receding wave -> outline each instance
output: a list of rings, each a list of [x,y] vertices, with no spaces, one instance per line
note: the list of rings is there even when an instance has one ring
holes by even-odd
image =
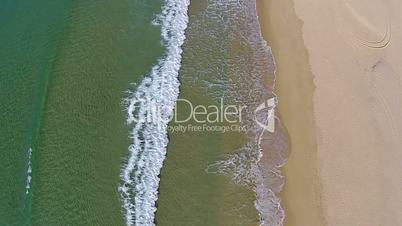
[[[217,101],[223,97],[226,105],[247,106],[241,120],[242,125],[249,129],[245,134],[247,139],[238,150],[224,150],[229,154],[224,156],[220,159],[209,163],[206,172],[224,175],[232,178],[234,183],[248,188],[255,193],[255,200],[254,205],[259,214],[260,225],[269,226],[278,226],[283,225],[285,214],[280,202],[279,194],[284,184],[284,179],[279,169],[287,160],[287,142],[286,133],[277,117],[275,121],[275,132],[270,132],[258,125],[267,123],[269,112],[265,111],[256,112],[261,104],[273,99],[277,104],[277,99],[274,93],[275,77],[275,64],[271,49],[262,37],[259,24],[255,0],[206,0],[205,7],[201,9],[191,16],[191,22],[187,31],[188,38],[186,42],[186,56],[183,60],[181,82],[198,86],[209,96]]]
[[[151,71],[128,97],[124,101],[128,113],[127,123],[133,125],[130,136],[132,143],[129,148],[129,155],[121,171],[121,182],[119,190],[125,215],[126,225],[155,225],[154,220],[156,208],[156,203],[158,196],[159,176],[166,153],[166,147],[168,143],[167,130],[167,123],[175,105],[179,92],[179,88],[178,73],[181,66],[181,57],[182,51],[181,47],[185,39],[185,32],[188,22],[188,12],[189,0],[166,0],[162,8],[162,12],[152,24],[161,26],[161,34],[166,50],[164,56],[159,59],[157,64],[152,67]],[[152,110],[152,104],[160,107],[163,111],[157,120],[148,120]]]

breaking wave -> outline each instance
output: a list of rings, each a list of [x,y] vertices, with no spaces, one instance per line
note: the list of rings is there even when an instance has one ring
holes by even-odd
[[[168,143],[167,130],[167,123],[175,105],[179,92],[179,88],[178,73],[181,66],[181,57],[182,51],[181,47],[185,39],[185,32],[188,22],[188,12],[189,0],[166,0],[161,13],[152,24],[161,26],[161,34],[166,50],[164,56],[159,59],[156,65],[152,67],[151,71],[142,81],[132,93],[124,101],[128,116],[127,120],[128,124],[132,125],[132,130],[130,136],[132,143],[129,147],[129,155],[121,170],[121,183],[118,189],[121,197],[123,209],[125,215],[126,225],[155,225],[154,221],[156,208],[156,202],[158,198],[159,176],[166,154],[166,147]],[[163,109],[158,120],[149,120],[152,109],[151,105],[156,105]]]

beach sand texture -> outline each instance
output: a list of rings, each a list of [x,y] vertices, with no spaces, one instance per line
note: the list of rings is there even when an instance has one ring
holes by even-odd
[[[286,182],[282,196],[282,203],[285,209],[285,225],[304,225],[308,226],[319,225],[323,225],[321,214],[319,207],[319,184],[316,169],[316,146],[313,116],[313,93],[314,89],[313,80],[313,76],[308,63],[308,54],[303,42],[301,30],[302,22],[296,15],[292,0],[260,0],[258,5],[262,31],[265,38],[272,47],[277,66],[276,77],[277,75],[276,92],[279,97],[279,110],[281,119],[288,131],[290,147],[290,153],[288,161],[283,170],[286,177]]]
[[[302,139],[304,143],[312,141],[308,134],[303,138],[293,136],[296,123],[290,119],[296,119],[299,112],[285,112],[292,103],[297,103],[297,95],[288,90],[293,86],[299,87],[300,94],[309,108],[308,94],[302,92],[303,83],[295,84],[304,72],[300,68],[293,72],[288,68],[299,67],[297,58],[291,66],[281,59],[280,51],[284,59],[301,52],[295,47],[285,54],[283,48],[288,48],[299,41],[293,32],[298,32],[297,28],[286,35],[286,28],[277,28],[285,37],[281,40],[266,38],[271,41],[278,68],[278,86],[282,117],[291,137],[291,152],[288,165],[285,170],[287,181],[284,196],[284,203],[289,218],[286,225],[338,225],[387,226],[402,225],[402,215],[398,214],[402,206],[402,116],[402,85],[401,81],[402,69],[402,2],[395,0],[325,0],[321,1],[303,0],[294,0],[294,7],[297,16],[301,21],[302,39],[307,50],[307,59],[312,71],[314,88],[312,106],[314,139],[317,147],[312,144],[311,149],[303,149],[296,140]],[[298,219],[302,219],[303,205],[293,198],[294,194],[286,191],[300,190],[298,196],[305,194],[306,201],[319,208],[315,214],[309,213],[310,219],[320,219],[314,223],[297,223]],[[282,21],[283,26],[292,26],[286,1],[271,0],[269,5],[282,4],[276,7],[283,12],[276,12],[277,17],[267,16],[272,20]],[[304,183],[296,183],[294,177],[302,176],[296,169],[306,169],[313,165],[315,169],[309,171],[317,176],[308,177],[303,175],[313,186],[304,191],[302,186],[298,188],[290,188]],[[274,26],[275,22],[262,18],[263,23]],[[290,78],[285,81],[281,82],[281,76]],[[310,156],[308,162],[301,156]]]

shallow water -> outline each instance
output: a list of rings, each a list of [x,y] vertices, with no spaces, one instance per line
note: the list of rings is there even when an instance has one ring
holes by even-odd
[[[202,104],[207,106],[219,103],[222,98],[225,105],[247,106],[240,123],[248,131],[223,133],[206,131],[188,133],[170,132],[169,136],[168,155],[161,177],[160,197],[158,201],[157,224],[168,225],[178,222],[185,224],[189,222],[195,225],[283,225],[284,214],[278,195],[284,183],[279,168],[286,162],[287,150],[286,137],[278,119],[275,133],[266,132],[256,124],[256,120],[264,121],[267,117],[267,112],[254,112],[261,104],[275,96],[272,92],[275,79],[275,66],[271,51],[261,36],[256,10],[255,1],[234,1],[230,0],[210,1],[206,0],[190,6],[190,20],[186,33],[187,37],[183,47],[183,58],[180,72],[181,90],[180,98],[189,100],[195,105]],[[179,105],[179,115],[188,115],[189,110]],[[184,127],[197,122],[191,121],[183,124]],[[170,125],[177,126],[178,122]]]

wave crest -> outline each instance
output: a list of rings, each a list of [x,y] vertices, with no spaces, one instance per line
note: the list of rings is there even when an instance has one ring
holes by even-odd
[[[166,51],[163,57],[159,59],[157,64],[152,68],[150,72],[124,102],[127,109],[127,122],[133,125],[130,136],[132,143],[129,148],[129,156],[121,171],[121,183],[118,189],[120,194],[125,215],[126,225],[154,225],[154,221],[156,208],[155,204],[158,198],[159,176],[166,154],[166,147],[168,143],[167,130],[167,125],[168,119],[172,112],[179,94],[179,87],[178,74],[181,64],[182,45],[185,39],[185,32],[188,22],[188,17],[187,13],[189,4],[189,0],[166,0],[161,13],[152,24],[161,25],[161,35],[166,47]],[[158,121],[149,122],[145,121],[136,121],[135,118],[147,118],[152,110],[149,105],[157,103],[164,111]],[[148,101],[138,101],[141,99],[151,100],[152,104]]]

